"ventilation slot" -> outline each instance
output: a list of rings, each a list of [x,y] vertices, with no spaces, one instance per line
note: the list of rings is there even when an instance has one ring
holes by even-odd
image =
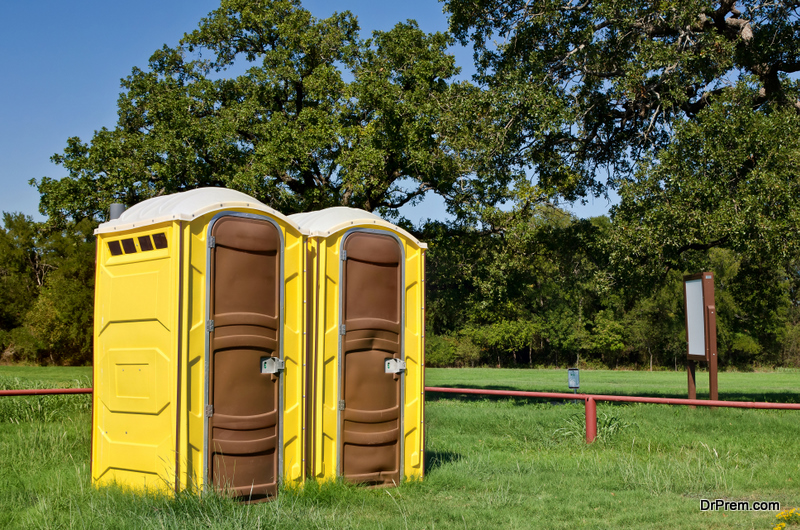
[[[139,236],[138,240],[141,251],[150,251],[154,249],[153,244],[149,236]]]
[[[133,239],[129,238],[130,239],[125,239],[121,241],[125,254],[129,254],[136,253],[137,251],[135,243]]]
[[[119,241],[109,241],[108,246],[109,250],[112,256],[117,256],[122,254],[123,253],[122,248]]]
[[[162,249],[167,248],[167,239],[164,233],[159,233],[151,235],[155,244],[155,249]]]

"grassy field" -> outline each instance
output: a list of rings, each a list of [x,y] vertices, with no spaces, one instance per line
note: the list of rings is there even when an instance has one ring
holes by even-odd
[[[568,392],[566,369],[560,370],[547,370],[466,368],[462,369],[427,369],[426,374],[426,386],[437,386],[558,392]],[[580,393],[687,398],[687,373],[670,371],[638,372],[602,370],[580,370]],[[800,370],[782,369],[774,372],[724,372],[718,374],[718,385],[719,399],[743,401],[800,402]],[[696,375],[697,398],[708,399],[709,377],[707,372],[697,370]]]
[[[800,505],[800,411],[713,410],[653,405],[598,405],[598,442],[585,445],[582,405],[523,400],[467,398],[430,394],[427,400],[427,476],[423,481],[404,484],[395,489],[368,489],[337,483],[318,485],[309,481],[301,491],[283,490],[276,501],[247,507],[216,495],[167,497],[91,488],[88,478],[89,396],[0,398],[0,528],[609,528],[773,528],[776,512],[700,511],[700,499],[779,501],[783,509]],[[566,391],[566,370],[431,369],[426,374],[428,385]],[[581,392],[685,397],[687,377],[682,373],[581,371]],[[720,373],[720,398],[796,402],[800,396],[800,372]],[[24,386],[86,386],[89,369],[0,368],[0,388]],[[698,374],[698,382],[705,382],[707,390],[707,374]]]
[[[46,385],[50,388],[65,387],[91,387],[92,367],[59,367],[51,366],[47,367],[29,366],[0,366],[0,384],[5,388],[16,388],[14,381],[27,386],[23,388],[33,388],[39,385]]]

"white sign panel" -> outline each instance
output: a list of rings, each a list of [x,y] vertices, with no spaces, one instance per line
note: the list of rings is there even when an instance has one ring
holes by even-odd
[[[686,303],[686,312],[688,347],[688,355],[705,358],[706,353],[702,280],[698,279],[696,280],[690,280],[685,282]]]
[[[571,389],[579,389],[579,369],[568,369],[568,387]]]

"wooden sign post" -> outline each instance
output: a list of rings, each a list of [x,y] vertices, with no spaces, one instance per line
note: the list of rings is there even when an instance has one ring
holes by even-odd
[[[687,341],[687,359],[688,393],[690,399],[696,399],[695,362],[705,360],[708,364],[710,382],[709,391],[709,399],[718,400],[717,369],[717,346],[716,315],[714,296],[714,284],[713,273],[705,272],[697,274],[684,276],[684,296],[686,319]]]

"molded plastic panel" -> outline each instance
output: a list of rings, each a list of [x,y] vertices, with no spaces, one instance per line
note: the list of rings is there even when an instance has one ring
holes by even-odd
[[[114,483],[139,488],[170,489],[174,488],[176,436],[176,382],[177,304],[178,273],[175,235],[177,231],[171,226],[157,226],[145,231],[98,236],[98,263],[96,275],[94,383],[92,469],[93,480],[100,485]],[[139,247],[140,239],[153,234],[162,234],[170,244],[167,248],[156,250]],[[114,255],[112,241],[132,240],[136,253]]]
[[[208,249],[208,226],[219,213],[215,212],[199,218],[185,228],[185,240],[189,242],[184,277],[186,308],[186,350],[184,371],[186,382],[186,434],[182,442],[183,485],[203,488],[208,478],[208,458],[204,456],[206,446],[205,413],[207,376],[206,371],[206,325]],[[297,483],[303,481],[304,405],[303,391],[305,352],[305,253],[303,236],[294,226],[277,217],[272,220],[278,225],[283,237],[283,261],[284,277],[278,280],[284,293],[283,322],[279,324],[278,337],[282,339],[283,351],[281,355],[286,367],[281,374],[283,411],[281,447],[283,466],[278,478]],[[263,212],[243,210],[230,213],[264,216]]]
[[[399,464],[403,479],[423,477],[424,449],[423,425],[424,419],[424,245],[406,237],[404,233],[370,223],[357,222],[333,233],[322,231],[328,235],[309,237],[308,249],[311,262],[307,272],[314,275],[308,300],[313,305],[309,312],[308,324],[313,333],[309,348],[310,412],[308,416],[309,449],[307,453],[309,476],[319,479],[332,479],[342,475],[342,464],[349,466],[356,451],[361,451],[364,465],[347,470],[351,480],[389,484],[370,462],[387,459],[386,446],[397,443],[401,451]],[[354,360],[350,367],[370,366],[375,359],[375,381],[396,376],[401,381],[398,411],[391,405],[382,405],[374,410],[390,410],[382,424],[378,414],[372,416],[371,404],[358,409],[349,390],[341,390],[342,377],[356,379],[356,374],[345,369],[345,356]],[[350,322],[342,320],[343,303],[347,295],[343,282],[343,268],[352,264],[357,269],[371,263],[374,268],[402,266],[403,278],[397,283],[362,282],[361,288],[351,284],[352,290],[374,290],[383,294],[364,293],[362,307],[346,317]],[[371,255],[359,256],[359,249],[343,248],[343,239],[363,234],[375,234],[379,240],[394,249],[387,259]],[[386,374],[384,360],[394,357],[399,344],[402,348],[396,356],[407,364],[403,374]],[[394,301],[391,306],[393,312],[398,295],[402,301],[402,320],[383,305],[374,311],[370,308],[387,298]],[[372,394],[372,389],[365,387],[354,394]],[[382,324],[369,329],[369,319]],[[340,356],[340,343],[350,352]],[[345,336],[339,334],[344,323]],[[347,259],[339,254],[346,249]],[[397,253],[405,260],[398,263]],[[300,228],[307,228],[299,218]],[[390,320],[395,324],[383,327]]]
[[[278,230],[270,221],[232,216],[219,218],[211,229],[216,244],[211,250],[211,284],[209,313],[213,326],[210,336],[209,404],[213,407],[208,425],[209,439],[209,480],[215,486],[241,496],[273,495],[277,494],[280,423],[279,375],[261,373],[262,357],[279,356],[281,242]]]
[[[345,404],[341,413],[341,473],[346,480],[378,484],[398,484],[400,480],[401,410],[401,374],[385,372],[386,359],[401,359],[402,253],[399,244],[393,237],[369,232],[355,232],[348,236],[343,245],[348,257],[344,263],[343,286],[343,320],[345,331],[342,341],[342,398]]]

